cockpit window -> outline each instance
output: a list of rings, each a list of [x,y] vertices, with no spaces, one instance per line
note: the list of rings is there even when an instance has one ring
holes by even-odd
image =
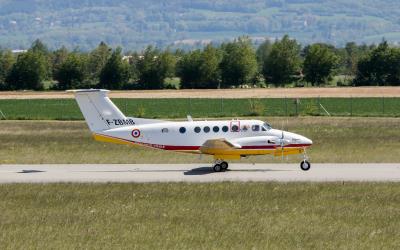
[[[271,125],[266,122],[265,122],[262,127],[262,131],[267,131],[271,129],[272,129]]]

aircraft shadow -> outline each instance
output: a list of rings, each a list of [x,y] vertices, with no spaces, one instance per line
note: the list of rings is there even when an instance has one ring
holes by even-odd
[[[160,172],[182,172],[182,170],[165,170],[157,169],[155,170],[106,170],[94,171],[75,171],[73,172],[88,173],[150,173],[155,172],[153,173]]]
[[[45,172],[47,171],[35,170],[23,170],[19,172],[16,173],[26,174],[33,173],[40,173]]]
[[[75,171],[73,172],[90,173],[160,173],[177,172],[181,172],[184,170],[178,169],[154,169],[150,170],[138,169],[134,169],[130,170],[101,170],[95,171],[97,170],[91,171]],[[199,175],[216,174],[220,174],[215,172],[214,171],[212,167],[199,167],[197,168],[191,169],[183,172],[185,176],[186,175]],[[223,172],[272,172],[283,171],[287,172],[290,171],[294,171],[292,170],[284,170],[264,169],[229,169]]]
[[[192,169],[188,171],[184,172],[184,175],[198,175],[215,174],[219,174],[215,172],[214,172],[213,168],[209,167],[200,167],[198,168]],[[231,170],[233,169],[229,169],[224,171],[225,172],[267,172],[286,171],[293,171],[291,170],[282,170],[264,169],[237,169]]]

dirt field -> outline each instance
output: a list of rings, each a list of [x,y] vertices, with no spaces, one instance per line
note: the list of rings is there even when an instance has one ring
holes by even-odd
[[[211,90],[144,90],[122,91],[112,91],[109,97],[116,98],[200,98],[277,98],[288,97],[292,98],[299,97],[400,97],[400,87],[350,87],[346,88],[283,88],[261,89],[233,89]],[[24,91],[18,91],[16,92],[0,92],[0,99],[41,99],[64,98],[72,98],[73,94],[60,91],[48,91],[44,92]]]

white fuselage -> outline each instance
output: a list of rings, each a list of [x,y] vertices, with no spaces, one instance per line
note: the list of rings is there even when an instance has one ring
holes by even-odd
[[[226,121],[194,121],[172,122],[167,122],[148,124],[118,128],[102,131],[97,134],[113,137],[140,144],[145,144],[152,147],[169,150],[196,150],[208,140],[219,139],[224,139],[243,148],[255,149],[264,148],[273,148],[281,145],[282,131],[273,129],[260,120],[228,120]],[[284,143],[286,147],[306,147],[311,145],[312,141],[305,137],[294,133],[284,132]]]

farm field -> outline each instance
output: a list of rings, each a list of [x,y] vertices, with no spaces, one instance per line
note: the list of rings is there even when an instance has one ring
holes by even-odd
[[[240,89],[195,89],[173,90],[126,90],[122,91],[114,90],[108,95],[112,98],[199,98],[214,98],[218,99],[223,98],[295,98],[339,97],[345,98],[354,97],[400,97],[400,87],[389,86],[387,87],[379,86],[381,87],[317,87],[295,88],[262,88]],[[72,99],[73,95],[64,91],[4,91],[0,93],[0,99]]]
[[[82,121],[0,121],[0,164],[15,164],[68,163],[201,163],[211,163],[213,158],[205,156],[201,158],[195,155],[172,152],[98,142],[93,140],[86,124]],[[312,162],[319,163],[398,163],[400,159],[400,132],[399,128],[400,118],[345,118],[323,117],[297,117],[283,118],[275,117],[271,118],[255,117],[257,119],[268,120],[274,127],[301,134],[313,140],[313,145],[308,152]],[[288,159],[274,158],[267,156],[260,156],[242,160],[241,162],[275,163],[286,162],[299,162],[299,156],[293,156]]]
[[[400,184],[396,183],[286,183],[226,183],[196,184],[173,183],[163,184],[20,184],[0,185],[1,202],[0,207],[0,244],[3,249],[83,249],[108,249],[113,248],[146,249],[289,249],[297,248],[311,249],[396,249],[400,244]]]
[[[232,117],[255,116],[295,116],[300,115],[327,116],[328,114],[332,116],[357,116],[388,117],[396,117],[400,116],[400,98],[384,98],[306,98],[300,99],[286,98],[250,99],[204,99],[200,98],[152,99],[117,98],[113,99],[116,105],[128,116],[134,116],[150,118],[184,118],[189,114],[195,117]],[[0,119],[17,120],[84,120],[75,100],[71,99],[4,99],[0,101]]]

